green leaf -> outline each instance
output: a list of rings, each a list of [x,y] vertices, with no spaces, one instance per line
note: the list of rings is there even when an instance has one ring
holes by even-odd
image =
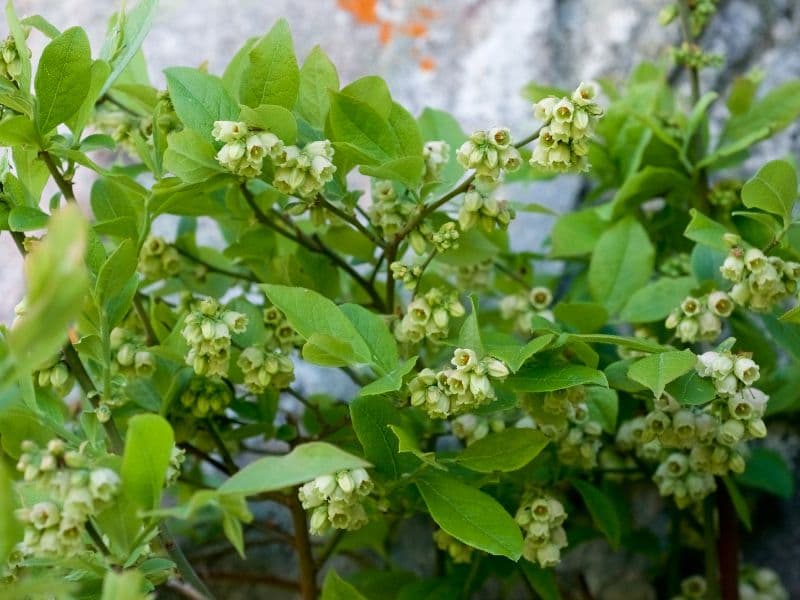
[[[25,115],[17,115],[0,121],[0,145],[5,146],[28,145],[36,145],[38,137],[33,121]]]
[[[621,526],[619,516],[613,503],[604,491],[582,480],[572,479],[571,483],[581,496],[596,526],[607,538],[613,548],[618,548],[621,535]]]
[[[397,460],[398,447],[396,438],[389,429],[388,425],[400,425],[400,413],[389,400],[377,397],[360,397],[353,400],[349,406],[353,428],[359,441],[364,449],[365,457],[375,465],[376,469],[394,480],[400,475],[400,470]]]
[[[666,318],[672,310],[679,306],[682,301],[686,298],[697,285],[695,278],[688,277],[671,278],[663,277],[654,282],[650,283],[633,293],[619,315],[622,320],[634,323],[640,323],[658,321]]]
[[[587,403],[591,420],[601,423],[603,430],[612,435],[616,432],[616,426],[619,409],[619,401],[617,391],[612,389],[594,386],[587,387],[588,394]]]
[[[483,356],[485,352],[478,320],[478,306],[474,297],[471,297],[471,302],[472,310],[463,323],[459,332],[458,341],[459,347],[475,351],[479,356]]]
[[[134,243],[130,240],[124,240],[110,255],[99,270],[94,292],[99,307],[108,309],[110,304],[119,299],[121,294],[125,294],[125,289],[131,279],[136,278],[136,269],[138,260],[137,249]]]
[[[773,160],[761,167],[754,177],[747,181],[742,188],[741,195],[743,204],[749,208],[757,208],[764,211],[781,216],[787,225],[791,220],[793,206],[797,196],[798,179],[796,169],[790,162],[783,160]]]
[[[67,30],[48,44],[42,52],[34,83],[34,87],[37,99],[36,120],[39,131],[43,134],[48,133],[59,124],[63,123],[78,111],[87,95],[91,82],[91,71],[92,67],[91,52],[88,38],[84,30],[78,27],[74,27]]]
[[[105,61],[97,60],[92,63],[90,75],[91,80],[87,94],[78,110],[70,118],[65,121],[66,125],[72,130],[76,137],[79,137],[93,115],[95,109],[95,105],[101,93],[102,86],[108,79],[110,71],[110,66]],[[83,151],[86,140],[83,140],[81,148]]]
[[[526,361],[537,353],[543,350],[548,346],[555,336],[552,334],[543,334],[532,339],[524,345],[520,344],[516,338],[510,336],[501,338],[498,336],[493,336],[485,344],[487,354],[503,361],[508,366],[512,373],[516,373]]]
[[[762,490],[785,499],[791,498],[794,491],[794,475],[782,457],[774,451],[766,448],[754,448],[746,463],[746,470],[740,475],[736,476],[736,481],[741,485]]]
[[[138,414],[129,420],[125,440],[125,448],[122,461],[121,474],[123,494],[132,500],[142,510],[151,510],[158,507],[174,443],[174,436],[171,426],[163,417],[153,414]]]
[[[253,108],[263,104],[275,104],[291,110],[294,106],[297,99],[300,80],[300,74],[288,24],[285,19],[280,19],[267,34],[257,42],[250,51],[248,64],[242,75],[240,91],[240,102]]]
[[[403,378],[415,368],[418,357],[413,356],[400,364],[380,378],[363,387],[359,392],[359,396],[371,396],[385,394],[397,391],[403,386]]]
[[[332,568],[327,573],[324,580],[321,591],[321,600],[367,600],[367,598],[363,595],[353,586],[340,577]]]
[[[18,366],[25,371],[33,370],[52,357],[67,338],[67,327],[80,313],[84,298],[88,290],[88,276],[84,262],[87,240],[87,225],[77,206],[70,205],[52,214],[47,235],[26,258],[25,265],[27,288],[25,313],[16,320],[8,335],[9,349]]]
[[[661,396],[666,385],[694,368],[697,358],[691,350],[678,351],[658,353],[638,360],[628,369],[628,377],[650,389],[657,399]]]
[[[333,355],[348,364],[368,364],[372,362],[372,353],[367,343],[350,320],[332,301],[318,293],[308,289],[266,284],[262,288],[274,305],[283,312],[294,329],[308,341],[316,334],[328,336],[341,342],[341,348]]]
[[[792,80],[774,88],[761,99],[752,103],[748,111],[731,117],[725,125],[720,141],[720,147],[741,139],[756,131],[764,131],[762,139],[776,133],[794,122],[800,115],[800,80]]]
[[[295,107],[295,112],[312,126],[319,130],[323,130],[330,105],[330,91],[335,92],[339,90],[339,78],[336,68],[319,46],[315,46],[307,57],[299,73],[299,88],[297,101]]]
[[[470,445],[459,455],[455,459],[458,463],[472,470],[484,473],[516,471],[529,463],[546,447],[550,440],[539,431],[526,428],[512,428],[496,433],[492,433]]]
[[[726,250],[728,249],[722,237],[728,232],[726,227],[719,223],[707,217],[695,209],[690,209],[690,213],[692,218],[684,233],[685,237],[696,242],[717,249]]]
[[[524,575],[535,591],[542,600],[561,600],[561,595],[559,589],[557,580],[553,569],[545,569],[535,564],[528,561],[521,561],[519,565]]]
[[[550,256],[554,258],[562,258],[586,255],[592,252],[601,235],[608,228],[608,223],[603,220],[595,209],[587,209],[564,214],[556,220],[551,234],[552,244]]]
[[[371,177],[396,181],[409,188],[416,188],[424,170],[424,159],[420,156],[406,156],[400,158],[389,160],[380,165],[376,166],[363,165],[358,170],[363,174]]]
[[[710,379],[701,377],[696,371],[689,371],[670,383],[666,385],[666,391],[680,403],[686,405],[702,405],[708,403],[716,397],[716,388]]]
[[[217,490],[222,494],[231,494],[254,495],[264,492],[278,490],[305,483],[319,476],[333,473],[340,470],[371,467],[369,463],[330,444],[323,442],[309,442],[298,446],[288,454],[281,456],[267,456],[252,462],[222,484]]]
[[[674,349],[669,346],[664,346],[654,342],[641,338],[627,337],[608,334],[566,334],[568,339],[576,339],[588,343],[605,344],[628,348],[639,352],[652,353],[670,351]]]
[[[349,319],[369,348],[373,364],[379,367],[382,372],[387,373],[398,366],[398,354],[397,343],[387,324],[386,320],[362,306],[354,304],[343,304],[339,308],[343,314]]]
[[[286,144],[291,145],[295,143],[297,139],[297,124],[295,118],[291,112],[282,106],[274,105],[260,105],[255,108],[243,106],[238,120],[245,122],[248,126],[266,131],[272,132]]]
[[[214,122],[218,120],[236,120],[241,109],[225,89],[220,78],[190,67],[173,67],[165,70],[170,99],[178,116],[185,126],[195,131],[210,142]]]
[[[12,231],[25,232],[46,228],[49,219],[49,215],[35,207],[21,206],[17,206],[12,208],[8,215],[8,228]]]
[[[382,117],[374,108],[367,103],[349,96],[343,92],[331,93],[331,104],[328,122],[327,133],[332,142],[345,144],[344,150],[356,164],[378,164],[388,162],[400,156],[400,147],[387,119]]]
[[[601,305],[588,302],[576,302],[570,303],[562,302],[554,307],[554,315],[559,322],[578,332],[591,332],[596,331],[605,325],[608,319],[608,311]]]
[[[164,168],[186,183],[199,183],[225,171],[215,158],[216,150],[207,137],[189,129],[185,129],[168,135],[168,146],[164,154]]]
[[[637,220],[629,216],[620,221],[601,235],[594,249],[589,266],[588,276],[589,288],[595,300],[602,303],[612,314],[617,314],[633,293],[645,285],[649,279],[653,269],[655,251],[646,231]]]
[[[158,6],[158,0],[140,0],[136,7],[127,13],[119,13],[114,16],[110,27],[111,35],[104,46],[101,55],[111,66],[111,71],[97,97],[104,95],[119,78],[139,53],[142,44],[150,28]],[[121,35],[121,39],[115,37],[114,32]]]
[[[565,365],[537,365],[525,367],[509,380],[511,388],[516,391],[533,392],[543,392],[561,390],[580,385],[596,385],[607,387],[608,383],[604,373],[595,369],[581,365],[563,364]]]
[[[12,480],[8,472],[8,467],[4,464],[0,462],[0,563],[5,564],[9,554],[16,544],[22,540],[23,531],[21,522],[15,516],[16,503]]]
[[[520,529],[514,520],[496,500],[479,490],[462,483],[457,479],[441,473],[428,471],[415,482],[433,519],[443,530],[463,543],[493,555],[505,556],[516,562],[521,556],[523,542]]]
[[[406,429],[399,425],[389,425],[388,427],[393,433],[397,439],[398,443],[398,453],[410,453],[424,463],[433,467],[439,470],[446,471],[446,468],[438,463],[434,452],[422,452],[419,446],[417,439]]]
[[[146,600],[151,597],[147,592],[149,587],[142,573],[137,570],[133,569],[121,572],[117,572],[112,570],[107,571],[103,580],[102,593],[99,600]]]

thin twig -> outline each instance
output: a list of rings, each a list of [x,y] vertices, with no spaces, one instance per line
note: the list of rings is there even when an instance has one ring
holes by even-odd
[[[133,296],[133,307],[138,316],[145,331],[146,344],[149,346],[158,345],[160,341],[153,327],[146,310],[142,301],[143,295],[138,292]]]
[[[56,164],[55,163],[51,154],[46,151],[41,151],[38,156],[42,159],[65,199],[69,202],[75,203],[76,201],[74,193],[72,183],[66,180]]]
[[[184,257],[206,268],[208,271],[233,278],[241,279],[255,283],[262,283],[262,281],[252,274],[232,271],[216,266],[194,255],[178,246],[174,246],[178,253]]]
[[[206,600],[206,597],[188,583],[175,579],[169,579],[165,584],[166,587],[171,590],[190,600]]]
[[[289,507],[291,512],[300,572],[300,587],[303,600],[313,600],[317,597],[316,590],[316,567],[312,553],[305,511],[301,505],[295,489],[289,498]]]
[[[318,194],[317,198],[323,207],[337,216],[344,221],[352,225],[370,241],[378,247],[385,247],[385,242],[376,235],[363,224],[358,219],[355,215],[348,214],[344,211],[330,202],[322,196]]]

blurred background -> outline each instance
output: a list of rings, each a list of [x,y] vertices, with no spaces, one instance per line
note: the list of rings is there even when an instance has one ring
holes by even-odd
[[[247,38],[264,34],[279,17],[288,19],[293,33],[299,59],[319,43],[338,67],[343,84],[366,74],[378,74],[386,79],[394,97],[417,115],[426,105],[453,112],[466,131],[498,125],[510,126],[516,137],[526,136],[535,126],[529,101],[521,93],[529,81],[572,89],[582,80],[604,77],[622,81],[636,63],[646,60],[668,61],[668,48],[678,40],[677,26],[660,27],[657,17],[666,0],[161,0],[161,9],[143,47],[154,84],[164,87],[163,67],[206,64],[217,75]],[[719,0],[719,12],[704,35],[703,45],[726,56],[725,67],[703,72],[702,91],[715,90],[724,95],[734,76],[758,67],[764,74],[763,90],[800,75],[800,0]],[[800,514],[796,500],[762,507],[772,518],[758,526],[758,535],[747,538],[747,560],[778,569],[793,598],[800,598],[800,543]],[[592,588],[602,590],[598,598],[647,598],[647,584],[623,556],[613,557],[593,543],[583,545],[565,561],[564,569],[579,563],[585,569],[589,564]],[[42,14],[61,30],[77,24],[88,30],[95,53],[100,49],[110,15],[121,7],[118,0],[15,0],[19,15]],[[0,321],[8,323],[23,292],[22,266],[9,236],[0,236],[0,282]],[[508,198],[541,203],[565,211],[574,205],[582,184],[576,176],[511,189]],[[796,124],[758,148],[746,166],[749,170],[769,159],[800,151],[800,125]],[[515,225],[519,248],[537,244],[547,234],[548,216],[525,215]],[[796,458],[800,445],[796,434],[778,435],[781,450]],[[46,40],[35,31],[29,40],[36,58]],[[88,196],[88,180],[78,187],[78,195]],[[409,557],[424,562],[425,556]]]

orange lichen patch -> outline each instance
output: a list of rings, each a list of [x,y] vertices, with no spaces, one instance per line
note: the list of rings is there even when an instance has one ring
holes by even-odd
[[[425,37],[428,31],[428,26],[421,22],[410,22],[403,27],[403,33],[408,36],[414,38],[420,38]]]
[[[384,45],[388,44],[391,39],[393,35],[393,29],[392,25],[386,22],[380,23],[379,37],[379,41]]]
[[[340,8],[352,14],[359,22],[372,24],[379,23],[377,12],[377,0],[337,0]]]
[[[429,32],[429,22],[439,17],[439,12],[424,6],[415,7],[411,13],[414,18],[408,18],[401,21],[380,18],[378,8],[378,0],[336,0],[339,8],[351,14],[358,23],[370,25],[378,27],[378,40],[383,45],[388,45],[397,34],[415,40],[422,40],[426,38]],[[433,70],[436,64],[432,58],[423,58],[420,62],[420,68],[424,70]],[[413,55],[417,53],[418,49],[414,49]]]
[[[423,57],[419,62],[419,66],[421,70],[426,71],[430,71],[435,70],[436,66],[436,62],[433,58],[429,57]]]

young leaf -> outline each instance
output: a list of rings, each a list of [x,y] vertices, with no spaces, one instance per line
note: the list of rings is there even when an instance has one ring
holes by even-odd
[[[118,79],[137,55],[146,36],[149,31],[158,6],[158,0],[140,0],[136,7],[127,13],[117,13],[113,18],[109,31],[111,32],[101,52],[101,57],[110,63],[111,72],[100,90],[98,97],[104,95]]]
[[[509,379],[510,386],[514,391],[537,392],[556,391],[580,385],[596,385],[607,387],[608,383],[603,372],[583,365],[565,364],[567,365],[540,365],[530,366],[522,369],[513,377]]]
[[[758,209],[781,216],[787,225],[791,220],[793,206],[797,196],[798,179],[795,167],[786,160],[774,160],[761,167],[754,177],[747,181],[742,188],[741,193],[742,201],[746,207]]]
[[[516,562],[521,556],[523,542],[520,529],[514,520],[499,503],[490,496],[479,490],[462,483],[457,479],[442,473],[427,471],[417,480],[416,484],[434,521],[447,533],[464,543],[490,554],[504,556]]]
[[[210,141],[214,122],[218,120],[236,120],[240,111],[239,107],[225,89],[221,80],[217,77],[192,68],[184,67],[173,67],[165,70],[170,98],[176,113],[185,126],[195,131],[204,138]]]
[[[380,378],[363,387],[359,392],[359,396],[371,396],[385,394],[399,390],[402,386],[404,377],[413,370],[419,357],[413,356],[400,364]]]
[[[285,20],[280,19],[269,32],[254,45],[250,51],[248,64],[243,73],[240,86],[240,102],[253,108],[263,104],[275,104],[291,110],[294,106],[297,99],[300,80],[300,74],[288,24]]]
[[[607,229],[608,223],[601,218],[596,209],[592,208],[565,214],[557,219],[551,233],[552,245],[550,255],[555,258],[561,258],[585,255],[591,253],[603,232]]]
[[[458,463],[472,470],[484,473],[515,471],[523,467],[536,457],[546,447],[550,440],[539,431],[525,428],[511,428],[500,432],[491,434],[471,444],[455,458]]]
[[[584,481],[576,479],[570,479],[572,484],[581,496],[597,528],[606,536],[613,548],[618,547],[621,535],[621,526],[618,513],[614,505],[604,491]]]
[[[634,323],[642,323],[662,320],[689,295],[693,289],[697,287],[697,283],[693,277],[684,277],[672,278],[664,277],[654,282],[650,283],[633,293],[620,313],[620,319]]]
[[[352,304],[344,304],[339,307],[341,311],[351,322],[369,347],[373,363],[379,367],[381,371],[387,373],[398,366],[398,356],[397,343],[384,319],[360,305]]]
[[[633,293],[646,284],[653,270],[655,252],[647,232],[637,220],[630,216],[623,219],[601,235],[593,251],[588,273],[589,288],[595,300],[604,304],[611,314],[616,314],[624,305]]]
[[[652,391],[657,399],[661,396],[666,385],[694,368],[697,358],[694,353],[689,350],[658,353],[641,359],[633,364],[628,371],[628,376],[633,380],[643,385]]]
[[[77,26],[67,30],[48,44],[43,51],[37,71],[34,86],[37,99],[36,120],[39,131],[43,134],[47,134],[59,124],[63,123],[78,111],[87,95],[91,82],[91,72],[92,66],[90,45],[85,31]]]
[[[336,68],[319,46],[315,46],[307,57],[299,73],[299,88],[295,111],[313,127],[319,130],[323,129],[330,105],[330,91],[339,91],[339,78]]]
[[[716,397],[716,389],[711,379],[701,377],[695,370],[691,370],[666,385],[665,390],[680,403],[686,405],[702,405],[708,403]]]
[[[310,341],[313,336],[329,336],[325,339],[335,339],[340,342],[339,349],[330,354],[347,364],[368,364],[373,362],[372,353],[367,343],[350,320],[332,301],[318,293],[307,289],[267,284],[262,287],[269,298],[286,316],[290,324],[305,338]]]
[[[292,113],[282,106],[265,104],[254,108],[243,106],[239,116],[239,120],[245,122],[248,126],[274,133],[278,137],[286,144],[290,145],[295,143],[297,138],[297,124],[295,118]]]
[[[217,490],[222,494],[240,494],[248,496],[264,492],[278,490],[307,482],[319,476],[333,473],[340,470],[371,467],[369,463],[330,444],[323,442],[309,442],[298,446],[288,454],[281,456],[267,456],[250,463],[222,484]]]
[[[367,598],[363,595],[352,585],[343,579],[332,569],[326,574],[321,591],[320,600],[367,600]]]
[[[463,323],[459,332],[458,341],[459,347],[473,350],[481,357],[485,352],[478,319],[478,305],[474,298],[471,298],[471,302],[472,310]]]
[[[27,36],[20,22],[15,10],[13,0],[9,0],[6,4],[5,15],[10,35],[13,39],[17,51],[20,64],[19,86],[25,97],[29,98],[29,94],[32,70],[31,63],[31,59],[29,55],[27,41]]]
[[[168,135],[168,146],[164,154],[164,168],[186,183],[199,183],[225,171],[215,158],[216,152],[208,137],[190,129],[186,129]]]
[[[171,427],[165,419],[155,414],[139,414],[129,420],[121,469],[122,487],[123,494],[130,499],[142,510],[150,510],[158,508],[174,442],[174,435]]]

